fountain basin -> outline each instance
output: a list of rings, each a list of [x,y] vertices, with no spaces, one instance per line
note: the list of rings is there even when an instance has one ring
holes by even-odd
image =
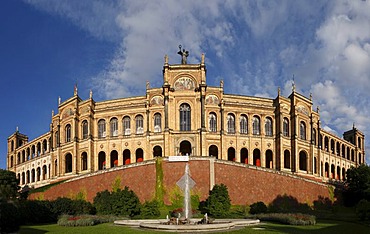
[[[260,222],[257,218],[256,220],[246,219],[226,219],[214,220],[212,224],[195,224],[201,220],[199,219],[191,219],[190,222],[192,224],[178,225],[173,225],[163,224],[169,220],[164,219],[152,220],[118,220],[114,222],[117,225],[123,225],[133,227],[139,227],[144,229],[148,229],[161,231],[176,232],[193,232],[191,233],[198,232],[206,232],[227,230],[232,229],[236,227],[242,227],[246,226],[259,224]]]

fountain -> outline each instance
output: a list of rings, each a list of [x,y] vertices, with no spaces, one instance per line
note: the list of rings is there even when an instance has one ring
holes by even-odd
[[[178,186],[183,190],[184,194],[184,207],[183,205],[184,211],[184,217],[187,222],[190,220],[191,210],[191,206],[190,189],[191,189],[195,186],[195,182],[194,181],[190,176],[189,168],[189,164],[187,162],[185,168],[185,173],[177,183]]]
[[[113,222],[118,225],[123,225],[135,227],[139,227],[147,229],[151,229],[164,231],[181,232],[197,232],[218,231],[231,229],[238,226],[240,227],[257,224],[259,223],[259,220],[235,219],[228,219],[216,220],[209,218],[207,212],[202,219],[191,219],[191,206],[190,191],[196,184],[194,180],[190,177],[190,173],[189,164],[186,162],[184,175],[180,179],[176,184],[183,190],[184,194],[184,199],[183,216],[182,218],[180,212],[177,217],[172,217],[166,216],[166,219],[150,220],[120,220]]]

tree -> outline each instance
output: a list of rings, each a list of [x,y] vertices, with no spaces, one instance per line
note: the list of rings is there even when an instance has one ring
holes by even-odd
[[[343,195],[344,195],[344,200],[346,205],[348,205],[352,206],[357,204],[360,200],[364,199],[368,201],[370,201],[370,168],[368,165],[362,164],[358,167],[351,167],[351,168],[347,170],[346,177],[346,188]]]
[[[2,197],[3,199],[8,200],[14,200],[17,198],[18,194],[19,187],[18,184],[18,179],[16,178],[16,174],[13,172],[1,169],[0,170],[0,198]]]
[[[213,216],[214,217],[226,217],[229,215],[229,211],[231,206],[231,202],[229,196],[227,186],[223,184],[218,185],[216,184],[210,192],[209,196],[205,202],[205,211],[209,213],[209,215]]]

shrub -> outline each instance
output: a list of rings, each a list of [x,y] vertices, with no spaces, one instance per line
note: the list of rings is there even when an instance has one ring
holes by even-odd
[[[9,202],[4,199],[0,199],[0,232],[3,233],[9,233],[16,232],[19,230],[20,224],[20,215],[18,209],[13,202]]]
[[[82,200],[73,200],[69,198],[64,198],[60,197],[50,202],[50,209],[56,216],[57,217],[60,215],[65,214],[69,215],[84,214],[93,214],[95,213],[95,209],[90,202],[89,202]]]
[[[141,210],[141,217],[146,218],[156,218],[160,216],[159,205],[159,203],[155,200],[151,201],[147,201],[142,205]]]
[[[261,202],[257,202],[250,205],[250,214],[255,214],[266,213],[267,211],[267,207],[264,203],[260,201]]]
[[[57,215],[52,212],[50,208],[51,206],[49,201],[26,200],[24,200],[20,202],[19,210],[20,208],[21,212],[21,216],[22,224],[32,224],[49,223],[56,222],[57,220]]]
[[[292,213],[290,212],[297,213],[306,213],[311,211],[310,207],[306,204],[300,203],[298,201],[295,197],[284,194],[285,195],[278,195],[272,202],[269,206],[268,208],[269,212],[274,213]]]
[[[210,192],[209,196],[205,202],[204,203],[200,203],[200,206],[199,206],[202,211],[202,213],[207,213],[212,216],[217,217],[227,217],[229,214],[229,212],[231,205],[227,187],[223,184],[219,184],[221,185],[215,185],[211,191]]]
[[[128,189],[128,187],[125,187],[124,190],[119,189],[115,192],[110,193],[110,192],[106,190],[98,193],[94,199],[94,205],[98,213],[103,214],[111,214],[121,216],[128,216],[132,217],[139,214],[141,205],[139,200],[137,196],[133,191]]]
[[[270,213],[266,214],[260,214],[255,216],[262,221],[269,221],[278,222],[283,224],[296,225],[314,225],[316,224],[316,220],[315,216],[311,215],[304,214],[298,213],[283,213],[285,214],[279,213]]]
[[[109,216],[100,216],[88,215],[74,216],[66,215],[62,215],[58,220],[57,224],[61,226],[68,226],[72,227],[79,226],[91,226],[99,224],[104,223],[110,222],[115,220],[116,219]]]
[[[361,221],[370,220],[370,202],[364,199],[362,200],[360,200],[356,207],[356,214],[357,216]]]

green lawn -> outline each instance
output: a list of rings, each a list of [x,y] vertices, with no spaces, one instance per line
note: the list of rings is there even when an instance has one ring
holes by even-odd
[[[312,226],[295,226],[270,223],[265,223],[255,226],[247,227],[242,229],[226,232],[229,233],[238,234],[259,233],[263,234],[292,233],[296,234],[303,233],[318,233],[323,234],[328,233],[332,234],[351,233],[359,234],[364,233],[370,233],[370,227],[354,223],[339,221],[327,220],[323,220]],[[56,224],[46,225],[22,226],[19,233],[22,234],[31,234],[54,233],[72,234],[79,233],[77,234],[108,233],[112,234],[119,233],[154,233],[158,234],[163,233],[169,233],[136,229],[120,226],[116,226],[111,223],[107,223],[94,226],[86,227],[63,227]]]

